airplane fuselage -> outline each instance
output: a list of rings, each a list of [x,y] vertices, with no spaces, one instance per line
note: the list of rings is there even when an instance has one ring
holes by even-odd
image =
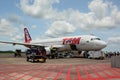
[[[45,46],[47,46],[47,48],[49,47],[50,48],[56,48],[60,51],[65,50],[71,50],[86,51],[95,51],[103,49],[105,46],[106,48],[106,43],[104,41],[100,40],[101,39],[95,36],[89,35],[82,35],[80,36],[76,36],[68,37],[56,38],[50,39],[40,40],[39,43],[33,43],[35,44],[39,44]],[[48,46],[46,45],[50,45]]]

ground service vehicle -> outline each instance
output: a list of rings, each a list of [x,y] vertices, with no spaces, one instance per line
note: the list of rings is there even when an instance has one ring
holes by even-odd
[[[44,55],[46,55],[45,51],[38,48],[29,48],[31,49],[27,49],[26,54],[26,59],[27,61],[36,62],[36,61],[39,62],[43,63],[46,62],[46,56]]]
[[[93,59],[99,59],[103,60],[105,56],[104,52],[100,51],[89,51],[88,54],[89,55],[88,58]]]
[[[16,56],[21,57],[21,50],[20,49],[16,49],[15,54],[14,52],[14,57],[18,57]]]

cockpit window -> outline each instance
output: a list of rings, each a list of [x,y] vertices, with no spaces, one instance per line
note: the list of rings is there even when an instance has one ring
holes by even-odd
[[[91,38],[91,40],[102,40],[99,38]]]

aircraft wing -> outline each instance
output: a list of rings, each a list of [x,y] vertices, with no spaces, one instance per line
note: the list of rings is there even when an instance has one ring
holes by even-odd
[[[4,43],[8,44],[19,45],[30,46],[43,47],[44,47],[44,45],[36,44],[27,43],[17,42],[12,42],[0,41],[0,43]]]
[[[10,42],[4,41],[0,41],[0,43],[10,44],[15,45],[22,45],[28,47],[34,46],[35,47],[47,47],[58,48],[62,48],[64,46],[62,45],[51,45],[53,46],[46,44],[40,44],[32,43],[28,43],[16,42]]]

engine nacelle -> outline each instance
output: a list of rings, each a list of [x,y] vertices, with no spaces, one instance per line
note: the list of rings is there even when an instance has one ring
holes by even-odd
[[[47,55],[51,53],[50,47],[45,47],[46,52],[46,56]]]

